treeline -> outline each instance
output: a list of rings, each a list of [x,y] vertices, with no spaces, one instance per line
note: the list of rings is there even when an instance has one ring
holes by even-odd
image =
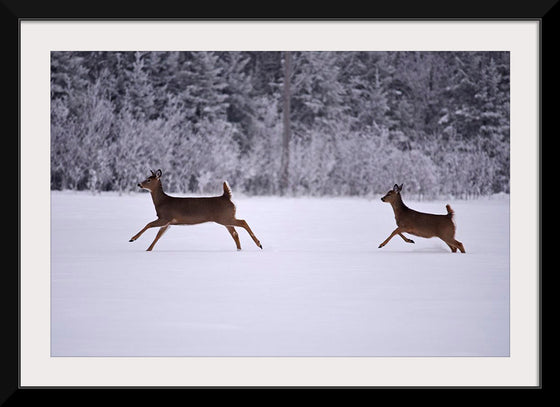
[[[236,192],[254,195],[365,195],[384,192],[395,183],[406,183],[408,193],[427,197],[439,195],[475,196],[509,191],[509,52],[296,52],[290,54],[290,75],[286,76],[286,52],[51,52],[51,189],[130,191],[152,169],[162,168],[166,191],[184,193],[218,193],[222,180],[228,180]],[[281,181],[282,165],[287,167],[285,185]],[[286,125],[291,135],[286,141]],[[288,161],[282,162],[283,152]]]

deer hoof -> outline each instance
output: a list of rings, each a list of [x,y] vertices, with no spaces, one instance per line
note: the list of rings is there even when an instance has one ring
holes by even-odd
[[[259,244],[260,249],[263,249],[262,244]]]

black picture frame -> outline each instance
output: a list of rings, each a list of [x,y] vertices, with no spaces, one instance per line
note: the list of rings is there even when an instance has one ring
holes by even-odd
[[[536,20],[540,22],[540,120],[541,124],[539,146],[542,167],[542,126],[544,113],[553,109],[554,103],[544,103],[545,99],[555,94],[557,79],[552,71],[555,40],[557,33],[558,0],[518,3],[503,1],[473,1],[461,3],[441,1],[430,1],[422,2],[408,1],[386,2],[372,6],[366,11],[345,6],[343,11],[331,9],[328,5],[314,10],[314,16],[271,16],[272,8],[268,12],[253,9],[250,13],[234,4],[218,9],[209,5],[204,9],[191,10],[188,5],[177,2],[159,2],[155,9],[153,4],[135,3],[133,7],[127,2],[105,2],[86,3],[65,1],[53,2],[0,0],[1,23],[7,48],[4,69],[5,77],[19,78],[19,25],[22,20],[32,19],[49,20],[65,19],[76,20],[104,19],[117,20],[156,20],[179,19],[210,20],[221,19],[236,20],[245,19],[270,20],[286,19],[309,20],[417,20],[421,21],[440,20],[460,21],[467,20]],[[100,393],[98,388],[76,389],[61,388],[51,389],[21,389],[19,377],[19,275],[21,263],[21,254],[18,243],[18,271],[11,266],[6,267],[1,274],[0,306],[3,311],[3,343],[0,367],[0,405],[24,405],[36,400],[43,402],[87,399],[94,402],[107,402],[107,394]],[[539,328],[539,357],[540,385],[529,389],[543,390],[542,351],[542,257],[541,243],[539,240]],[[8,110],[5,117],[10,118],[9,123],[15,127],[15,117],[18,117],[18,123],[13,132],[18,131],[18,155],[20,159],[19,136],[19,106],[10,99],[5,105]],[[160,391],[148,395],[141,391],[131,395],[128,390],[125,396],[166,404]],[[7,80],[4,97],[19,95],[19,81]],[[18,239],[20,235],[20,198],[18,194]],[[297,8],[282,7],[279,11],[291,10],[295,14]],[[539,170],[539,183],[542,184],[542,170]],[[246,16],[256,13],[262,14],[251,18]],[[539,237],[542,229],[539,214]],[[539,208],[542,208],[541,199],[539,195]],[[401,388],[411,390],[415,389],[410,387]],[[546,86],[542,85],[546,77]]]

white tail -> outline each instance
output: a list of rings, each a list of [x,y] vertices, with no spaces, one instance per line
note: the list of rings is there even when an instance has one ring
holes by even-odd
[[[136,240],[148,229],[154,227],[161,227],[154,240],[147,250],[151,251],[157,242],[170,225],[190,225],[208,222],[215,222],[225,226],[235,241],[238,251],[241,247],[238,234],[234,227],[242,227],[247,231],[257,246],[262,249],[262,245],[253,233],[246,221],[235,218],[236,207],[231,200],[232,194],[227,182],[223,183],[223,194],[220,196],[200,198],[183,198],[173,197],[165,194],[160,180],[162,173],[159,169],[155,172],[151,171],[151,175],[139,184],[139,187],[150,191],[158,219],[147,224],[143,229],[130,239],[130,243]]]
[[[384,202],[387,202],[391,204],[394,210],[397,227],[384,242],[379,245],[380,248],[386,245],[392,237],[398,234],[406,243],[414,243],[414,241],[406,237],[401,233],[407,233],[425,238],[438,237],[444,241],[450,248],[452,252],[456,252],[458,248],[462,253],[466,253],[463,244],[455,239],[455,225],[453,221],[454,212],[449,205],[446,205],[447,215],[440,215],[424,213],[413,210],[407,207],[402,200],[401,193],[403,184],[399,186],[395,183],[393,189],[380,199]]]

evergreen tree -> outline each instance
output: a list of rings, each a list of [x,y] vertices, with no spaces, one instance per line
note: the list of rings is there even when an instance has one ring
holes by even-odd
[[[150,119],[156,117],[157,113],[155,109],[155,95],[151,80],[149,75],[145,68],[143,53],[137,52],[134,55],[134,61],[131,67],[131,70],[126,72],[127,84],[125,97],[134,117],[140,119]]]
[[[297,52],[294,58],[294,64],[292,105],[292,114],[295,125],[301,128],[309,128],[315,126],[328,125],[330,121],[341,120],[348,109],[344,102],[344,89],[339,80],[340,67],[338,66],[335,52]]]
[[[260,194],[367,195],[386,190],[388,178],[407,178],[389,182],[404,182],[420,197],[450,194],[463,197],[509,191],[509,52],[363,52],[302,51],[232,52],[153,52],[57,51],[51,53],[51,185],[52,189],[135,190],[137,176],[150,168],[165,168],[168,189],[180,192],[212,192],[224,177],[241,192]],[[286,56],[292,55],[291,73],[286,74]]]
[[[184,85],[179,94],[188,112],[188,119],[195,123],[205,119],[212,121],[216,119],[225,119],[227,115],[227,111],[228,105],[225,90],[227,86],[223,76],[223,68],[217,63],[218,57],[216,53],[210,52],[190,52],[182,67],[182,73],[183,77],[182,84]]]
[[[227,105],[226,115],[227,121],[235,125],[234,129],[235,133],[235,139],[242,153],[247,154],[251,149],[255,123],[255,107],[250,77],[247,72],[247,68],[250,58],[241,52],[229,52],[225,53],[220,53],[220,59],[217,61],[221,68],[226,85],[224,93],[227,97],[225,101]]]

